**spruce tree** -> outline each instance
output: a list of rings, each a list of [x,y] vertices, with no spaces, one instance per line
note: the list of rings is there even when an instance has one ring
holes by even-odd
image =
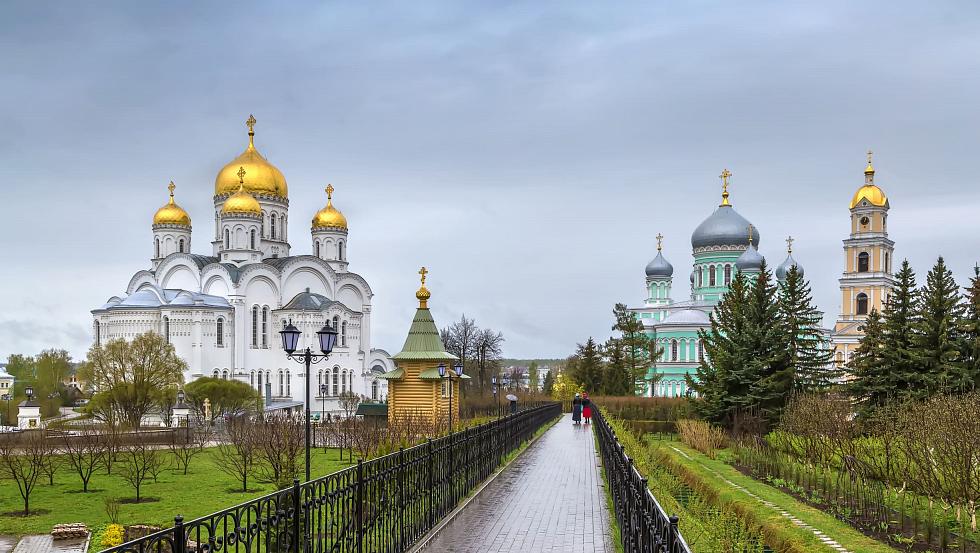
[[[606,395],[634,395],[634,380],[628,368],[623,340],[615,338],[609,338],[603,348],[603,354],[605,358],[603,373],[602,393]]]
[[[940,256],[932,270],[927,275],[925,285],[918,291],[918,302],[919,312],[913,324],[914,328],[912,356],[916,363],[924,386],[923,394],[930,395],[937,392],[950,393],[964,392],[972,388],[971,375],[966,369],[960,357],[962,344],[960,340],[959,331],[962,324],[963,310],[959,289],[951,272],[945,264],[944,259]]]
[[[614,307],[615,324],[612,326],[612,330],[621,332],[620,342],[623,348],[624,365],[629,372],[634,383],[643,382],[649,369],[662,352],[662,348],[658,349],[652,339],[647,335],[641,320],[637,318],[633,312],[629,311],[625,304],[617,303]],[[631,388],[635,387],[635,383]]]
[[[576,353],[573,357],[574,361],[573,371],[571,373],[573,380],[580,385],[587,392],[594,394],[602,389],[602,361],[600,352],[598,346],[593,338],[589,337],[585,344],[578,344]]]
[[[743,336],[744,346],[751,354],[748,362],[740,371],[739,378],[750,384],[748,395],[735,399],[737,407],[744,412],[754,412],[770,423],[777,421],[794,387],[794,376],[789,347],[788,333],[780,318],[775,286],[772,282],[772,275],[764,261],[749,293],[747,310],[748,322]]]
[[[960,348],[962,363],[966,377],[971,383],[971,389],[980,388],[980,266],[975,266],[975,274],[966,290],[964,312],[960,326]]]
[[[923,397],[927,394],[927,388],[914,354],[914,328],[918,310],[915,275],[908,261],[904,260],[900,269],[896,275],[896,283],[886,304],[882,319],[882,361],[887,371],[887,388],[893,397],[900,399]]]
[[[794,371],[795,387],[797,391],[827,390],[842,374],[830,363],[832,354],[821,331],[822,314],[814,307],[809,283],[804,280],[802,275],[794,264],[789,270],[784,281],[779,286],[779,316],[784,326],[790,359]]]
[[[862,327],[864,334],[848,365],[848,370],[851,377],[846,387],[847,392],[861,408],[863,414],[868,415],[876,408],[884,405],[890,400],[894,393],[890,370],[884,359],[884,333],[881,315],[873,308]]]

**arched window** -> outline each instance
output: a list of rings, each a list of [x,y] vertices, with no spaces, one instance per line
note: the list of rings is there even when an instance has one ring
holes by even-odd
[[[230,230],[226,228],[224,234],[224,248],[229,250],[230,246]]]
[[[286,370],[286,395],[291,397],[291,378],[290,371]]]
[[[339,316],[335,315],[332,320],[332,326],[333,330],[338,331],[339,331]]]
[[[332,395],[337,397],[338,393],[338,388],[339,370],[338,366],[333,368],[332,391]]]
[[[869,272],[869,254],[866,252],[861,252],[858,256],[858,272]]]
[[[257,375],[257,388],[261,395],[259,396],[264,395],[263,386],[263,374],[261,370],[260,370]]]
[[[226,369],[222,370],[221,377],[222,379],[227,380],[228,378],[228,371],[229,370]]]
[[[250,249],[255,249],[256,247],[256,230],[252,229],[250,233]]]
[[[378,400],[378,384],[377,380],[373,380],[371,386],[371,394],[372,400]]]
[[[278,388],[279,392],[279,396],[283,396],[285,387],[284,389],[285,384],[284,379],[284,372],[280,369],[278,372],[279,384]]]
[[[169,317],[164,316],[163,320],[164,332],[164,336],[167,343],[170,343],[170,324]]]
[[[179,247],[178,249],[179,253],[184,253],[184,245],[185,243],[183,238],[182,237],[179,241]]]
[[[702,340],[698,340],[697,343],[697,353],[698,357],[697,361],[699,361],[699,362],[704,360],[704,348]]]
[[[344,258],[344,244],[342,241],[338,242],[338,260],[343,260]]]
[[[704,284],[704,267],[699,267],[697,270],[697,277],[698,287],[702,287]]]
[[[155,257],[158,258],[160,257],[160,243],[159,239],[155,239]]]
[[[868,296],[864,293],[859,293],[856,299],[856,315],[867,315],[868,311]]]
[[[250,373],[249,380],[249,385],[254,388],[255,382],[255,372],[253,369]]]
[[[709,286],[713,287],[716,286],[716,272],[715,267],[716,266],[712,265],[708,267],[709,275]]]
[[[724,284],[726,287],[730,286],[732,273],[731,266],[729,263],[724,266]]]
[[[219,376],[219,371],[216,367],[213,372],[212,377],[217,379]]]
[[[219,317],[216,322],[216,347],[223,347],[224,345],[223,332],[224,334],[224,318]]]
[[[346,348],[347,345],[347,321],[343,321],[341,325],[341,345]]]
[[[323,371],[322,369],[318,371],[317,383],[318,389],[323,383]]]
[[[286,234],[287,234],[286,217],[284,214],[280,216],[280,239],[285,240],[287,239]]]
[[[670,347],[670,359],[675,362],[678,361],[679,347],[677,340],[671,340]]]
[[[319,241],[316,241],[314,245],[315,247],[315,256],[320,258],[321,254],[321,249],[320,251],[321,246]]]
[[[269,307],[265,305],[262,309],[261,331],[262,343],[263,348],[268,348],[268,329]]]
[[[251,333],[252,343],[252,347],[258,347],[258,330],[259,308],[257,305],[254,305],[252,309],[252,324]]]
[[[270,226],[271,238],[274,239],[276,238],[276,217],[273,213],[270,217]]]
[[[836,364],[838,367],[842,367],[844,363],[844,356],[843,352],[839,351],[837,352],[836,353]]]
[[[889,273],[891,272],[890,267],[890,258],[889,253],[886,252],[884,255],[884,271]]]

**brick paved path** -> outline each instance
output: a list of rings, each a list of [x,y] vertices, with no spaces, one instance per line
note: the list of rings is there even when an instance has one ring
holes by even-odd
[[[567,414],[525,451],[476,497],[426,545],[425,552],[478,552],[495,553],[512,552],[611,553],[615,550],[610,536],[609,519],[600,471],[601,467],[590,426],[574,426]]]

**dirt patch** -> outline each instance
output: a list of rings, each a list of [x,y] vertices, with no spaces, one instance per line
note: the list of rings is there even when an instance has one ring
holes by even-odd
[[[51,510],[43,509],[32,509],[28,515],[24,515],[23,510],[12,511],[4,512],[0,513],[0,516],[14,517],[23,518],[41,515],[49,514]]]
[[[137,498],[123,498],[119,500],[119,503],[124,504],[138,504],[158,502],[160,501],[160,498],[154,497],[141,497],[137,502]]]

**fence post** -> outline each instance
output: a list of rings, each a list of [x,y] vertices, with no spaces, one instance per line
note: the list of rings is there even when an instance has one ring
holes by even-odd
[[[293,489],[293,535],[294,539],[293,548],[293,553],[300,553],[301,531],[300,516],[300,507],[301,503],[300,498],[300,480],[294,478]]]
[[[668,551],[674,551],[678,535],[678,517],[675,515],[670,515],[669,520],[668,547]]]
[[[173,553],[185,553],[186,549],[186,543],[185,530],[183,526],[183,520],[182,516],[178,515],[174,518],[173,541],[174,539],[173,548]]]
[[[356,504],[357,532],[356,536],[357,542],[357,552],[362,553],[363,549],[363,490],[364,486],[363,473],[363,460],[359,458],[357,468],[356,499]]]
[[[404,458],[404,447],[399,447],[398,493],[399,528],[398,551],[405,550],[404,543],[405,539],[404,524],[405,513],[404,494],[405,469]]]

